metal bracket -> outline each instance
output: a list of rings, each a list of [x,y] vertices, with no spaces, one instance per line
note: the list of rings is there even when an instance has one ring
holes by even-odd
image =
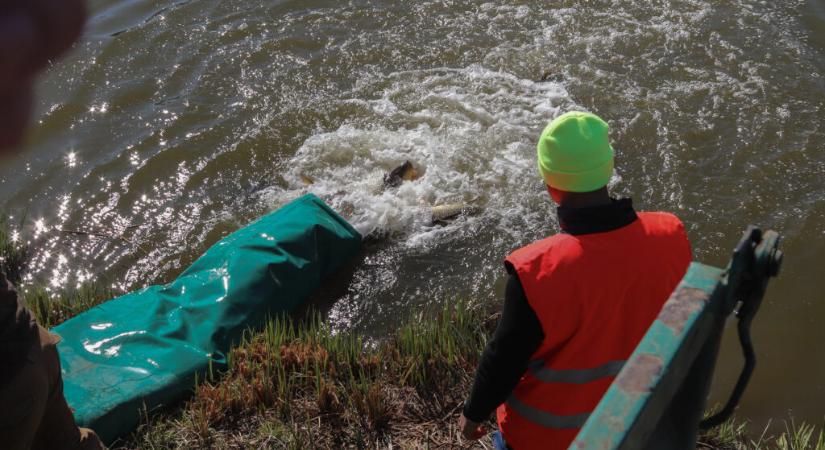
[[[748,384],[756,364],[756,358],[750,332],[751,323],[762,301],[769,279],[778,275],[783,259],[783,253],[778,247],[780,237],[775,231],[768,231],[763,236],[760,229],[750,226],[734,252],[728,271],[728,281],[732,298],[739,306],[735,313],[738,319],[737,329],[745,362],[736,384],[728,400],[722,410],[700,422],[700,428],[704,430],[720,425],[730,418],[738,404]]]

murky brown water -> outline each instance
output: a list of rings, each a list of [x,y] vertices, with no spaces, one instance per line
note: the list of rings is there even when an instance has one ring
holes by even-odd
[[[558,229],[533,162],[535,138],[548,119],[570,107],[594,111],[610,121],[618,157],[614,193],[633,196],[640,208],[674,210],[687,223],[698,261],[722,266],[749,222],[781,231],[787,256],[782,277],[774,282],[754,326],[760,363],[739,412],[759,425],[789,416],[821,423],[825,414],[825,293],[825,77],[825,4],[821,1],[697,1],[483,2],[434,0],[416,2],[318,1],[94,1],[86,38],[42,79],[38,119],[26,152],[1,162],[0,206],[35,252],[31,275],[59,287],[94,278],[124,290],[170,280],[218,238],[306,191],[301,173],[319,180],[309,189],[333,204],[363,231],[382,230],[390,234],[387,243],[371,251],[331,313],[336,324],[380,335],[409,313],[457,296],[499,302],[503,278],[501,259],[510,250]],[[486,212],[443,227],[430,227],[419,213],[418,204],[476,200]],[[741,361],[730,326],[713,394],[721,402],[737,375]],[[421,166],[424,176],[390,194],[376,190],[382,173],[407,158]],[[557,75],[551,83],[535,83],[546,69]]]

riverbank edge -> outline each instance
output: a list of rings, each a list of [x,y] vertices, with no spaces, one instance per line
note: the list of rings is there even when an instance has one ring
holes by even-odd
[[[430,312],[409,317],[396,332],[380,343],[370,343],[357,333],[335,333],[316,312],[303,319],[281,317],[270,321],[263,333],[251,334],[231,353],[228,372],[200,381],[191,399],[174,412],[154,416],[148,414],[139,429],[117,448],[286,448],[492,448],[488,437],[474,443],[461,439],[457,424],[463,403],[471,385],[477,360],[495,326],[498,316],[460,300]],[[700,436],[697,449],[738,450],[742,449],[825,450],[825,434],[811,425],[787,421],[781,435],[771,435],[765,430],[752,430],[746,421],[734,419]],[[492,420],[485,424],[490,431],[496,428]]]
[[[261,333],[248,332],[240,344],[230,352],[228,369],[223,373],[212,372],[195,386],[191,398],[171,410],[146,412],[138,430],[112,447],[121,449],[246,448],[381,448],[393,446],[404,448],[492,448],[487,437],[477,442],[463,442],[456,427],[464,397],[469,391],[478,358],[495,326],[496,318],[492,311],[480,309],[464,299],[443,305],[438,311],[409,317],[395,333],[380,342],[371,342],[356,333],[337,333],[327,325],[320,314],[311,311],[299,317],[280,316],[271,319]],[[806,449],[825,450],[825,434],[812,425],[788,421],[782,434],[753,433],[746,421],[732,420],[700,437],[697,449]],[[114,296],[111,290],[93,282],[69,289],[48,289],[42,286],[23,286],[21,294],[42,325],[51,327]],[[4,226],[0,226],[0,263],[16,283],[25,270],[26,248],[10,240]],[[489,430],[495,429],[494,421],[487,422]]]

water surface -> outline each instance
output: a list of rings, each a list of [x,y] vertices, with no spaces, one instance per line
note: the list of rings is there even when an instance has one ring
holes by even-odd
[[[602,1],[576,2],[423,0],[418,2],[318,1],[96,1],[92,2],[87,34],[69,57],[56,63],[41,82],[37,121],[26,152],[1,163],[0,208],[11,216],[20,240],[32,245],[34,258],[29,277],[47,281],[56,288],[94,279],[124,291],[170,280],[219,238],[306,192],[316,192],[365,233],[385,233],[386,242],[371,249],[329,314],[336,326],[381,336],[410,314],[462,296],[486,304],[502,301],[502,258],[513,249],[559,230],[535,167],[535,139],[547,121],[569,108],[595,112],[610,122],[618,169],[610,187],[617,196],[631,196],[640,209],[674,211],[686,222],[698,261],[722,266],[749,223],[781,231],[787,256],[781,279],[774,281],[753,328],[760,363],[739,412],[759,425],[789,416],[820,423],[825,415],[825,357],[819,347],[824,340],[825,260],[825,128],[825,5],[820,1]],[[741,366],[733,327],[729,327],[713,390],[713,401],[723,401]],[[444,226],[430,226],[420,206],[458,201],[477,202],[485,212]],[[406,159],[419,166],[423,177],[389,192],[378,189],[382,174]],[[302,174],[317,180],[311,187],[301,182]],[[536,81],[548,70],[553,74],[549,82]]]

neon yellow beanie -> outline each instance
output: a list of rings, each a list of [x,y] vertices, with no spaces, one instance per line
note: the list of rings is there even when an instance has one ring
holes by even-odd
[[[570,192],[591,192],[606,186],[612,174],[614,166],[614,152],[608,141],[608,124],[596,115],[583,112],[568,112],[551,121],[542,133],[537,144],[538,166],[546,184],[560,190]]]

